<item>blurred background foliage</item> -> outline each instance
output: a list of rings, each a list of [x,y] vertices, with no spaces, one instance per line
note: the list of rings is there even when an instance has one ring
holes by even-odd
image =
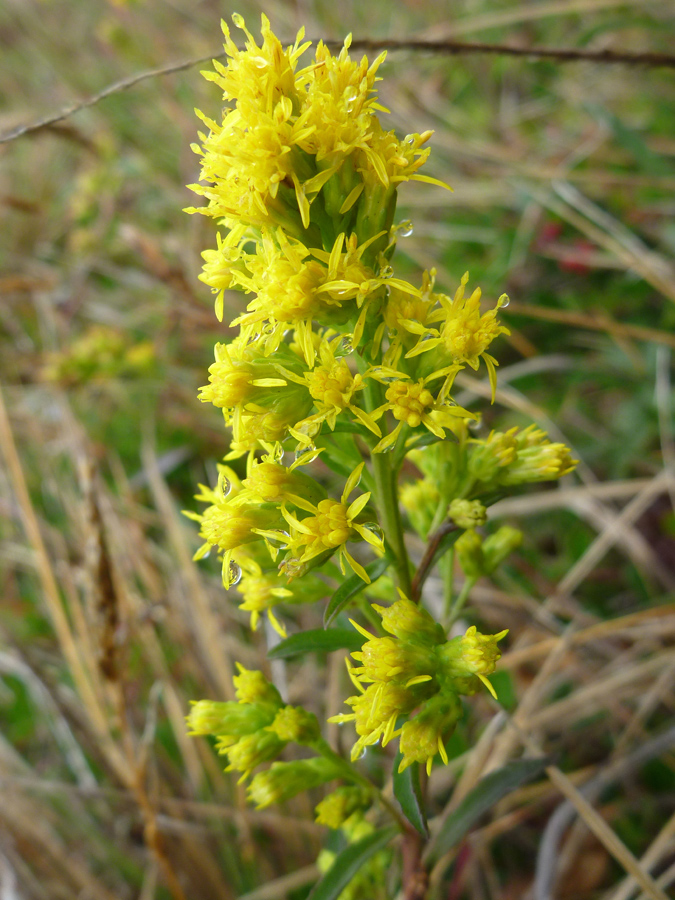
[[[197,178],[195,106],[217,116],[219,95],[197,74],[205,65],[147,80],[43,130],[0,145],[0,378],[3,401],[0,410],[0,788],[0,893],[7,898],[304,898],[317,874],[313,862],[327,839],[304,797],[278,812],[254,812],[205,742],[186,738],[183,719],[191,697],[230,697],[233,660],[270,669],[288,698],[326,716],[338,711],[347,688],[341,654],[268,665],[266,629],[250,634],[246,620],[219,585],[217,562],[192,564],[196,530],[180,516],[200,482],[210,483],[228,444],[218,411],[195,399],[224,328],[215,322],[210,292],[198,281],[201,251],[214,243],[210,222],[180,212],[195,199],[184,186]],[[390,125],[402,133],[435,129],[429,172],[451,183],[454,193],[419,185],[403,187],[398,219],[411,218],[415,231],[399,243],[398,267],[415,280],[423,267],[437,267],[439,288],[451,293],[466,269],[491,300],[506,290],[513,300],[503,315],[513,334],[499,343],[500,393],[489,407],[485,383],[463,377],[460,400],[483,412],[484,427],[505,428],[532,420],[574,447],[580,469],[563,484],[502,502],[493,512],[525,530],[525,544],[494,583],[480,583],[473,596],[485,625],[512,629],[497,686],[504,705],[577,784],[654,739],[674,709],[675,549],[671,360],[675,339],[675,70],[398,51],[390,52],[381,93]],[[0,8],[0,132],[46,115],[133,72],[219,51],[219,20],[236,10],[211,0],[7,0]],[[541,46],[668,52],[675,44],[675,9],[670,2],[595,0],[332,3],[274,2],[237,5],[254,32],[261,10],[288,41],[303,23],[310,38],[464,39]],[[508,797],[446,864],[434,886],[437,896],[516,900],[530,889],[536,856],[556,870],[558,897],[633,897],[623,870],[581,825],[571,829],[554,860],[541,859],[543,829],[561,800],[554,786],[544,781]],[[666,879],[675,859],[675,757],[633,764],[598,800],[600,812],[629,850]],[[495,724],[495,707],[484,697],[450,742],[451,766],[432,772],[430,793],[436,814],[486,770],[520,752],[518,740]],[[290,629],[320,627],[322,609],[288,611]],[[364,762],[377,776],[382,751],[372,750]],[[233,315],[242,298],[229,295]]]

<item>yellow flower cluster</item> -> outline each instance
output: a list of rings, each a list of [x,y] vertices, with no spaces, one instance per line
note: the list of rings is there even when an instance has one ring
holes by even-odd
[[[416,762],[425,762],[429,773],[436,753],[447,763],[445,745],[462,713],[460,695],[474,694],[482,682],[495,697],[494,690],[487,677],[493,672],[500,654],[496,644],[507,634],[506,630],[494,635],[482,635],[472,625],[463,636],[447,641],[443,630],[424,609],[403,596],[388,608],[374,606],[382,618],[383,628],[393,636],[375,637],[356,623],[352,623],[367,639],[361,650],[351,654],[361,665],[350,668],[350,676],[359,693],[344,701],[353,709],[352,713],[335,716],[330,721],[339,722],[354,721],[358,737],[352,751],[352,759],[357,759],[365,747],[381,741],[383,745],[400,734],[401,770]],[[397,720],[417,710],[415,714],[396,730]]]
[[[233,435],[227,461],[246,457],[245,477],[223,464],[215,488],[200,486],[204,512],[187,514],[198,522],[203,543],[195,558],[214,552],[222,559],[222,583],[237,590],[254,629],[263,612],[282,636],[286,630],[273,611],[278,603],[311,603],[326,595],[325,577],[349,570],[370,585],[369,570],[349,544],[388,559],[403,586],[409,586],[411,573],[400,519],[397,473],[405,456],[418,466],[425,478],[403,487],[400,500],[422,536],[444,523],[466,531],[456,547],[468,582],[491,571],[520,540],[511,528],[483,540],[476,530],[485,523],[489,495],[508,486],[560,477],[575,467],[569,450],[534,427],[473,438],[468,421],[478,418],[452,400],[453,383],[460,370],[484,366],[495,397],[497,360],[489,353],[493,340],[508,332],[497,316],[509,299],[504,295],[484,309],[479,288],[469,291],[466,273],[452,297],[435,291],[435,269],[424,273],[418,286],[395,276],[391,263],[398,239],[410,233],[410,222],[395,222],[398,185],[409,180],[443,184],[420,171],[428,159],[430,131],[399,138],[380,124],[376,87],[384,53],[372,63],[349,58],[350,37],[336,56],[321,42],[305,67],[303,32],[284,49],[263,15],[260,45],[236,14],[233,21],[245,34],[245,49],[239,50],[223,24],[227,61],[204,75],[219,88],[226,106],[219,122],[199,113],[206,129],[193,147],[201,162],[200,182],[192,187],[207,203],[196,211],[217,221],[216,247],[205,251],[201,279],[213,290],[218,321],[225,317],[225,291],[246,293],[248,306],[227,324],[238,331],[233,340],[215,345],[215,360],[198,398],[219,408]],[[437,753],[447,763],[445,743],[462,713],[462,697],[487,686],[500,654],[496,644],[507,634],[482,635],[471,625],[463,636],[450,639],[426,611],[403,595],[391,607],[376,607],[387,635],[378,638],[356,625],[366,640],[349,672],[358,693],[346,701],[353,711],[333,721],[353,721],[358,734],[353,759],[367,746],[400,736],[401,770],[419,761],[430,768]],[[338,777],[369,787],[320,737],[317,720],[303,710],[286,706],[259,673],[240,671],[237,704],[198,703],[189,717],[193,733],[215,733],[231,767],[247,775],[261,763],[273,761],[289,740],[313,747],[320,758],[278,763],[254,776],[248,792],[261,808]],[[340,828],[367,804],[363,794],[352,787],[339,790],[319,806],[319,821]],[[345,482],[339,498],[330,496],[308,467],[318,457]]]

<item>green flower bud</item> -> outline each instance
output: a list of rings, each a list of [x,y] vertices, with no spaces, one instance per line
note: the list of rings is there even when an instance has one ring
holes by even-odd
[[[361,661],[361,667],[354,670],[355,674],[361,675],[368,681],[382,682],[393,681],[403,684],[419,676],[433,676],[437,663],[436,658],[424,646],[388,637],[373,638],[362,645],[362,650],[351,654],[354,658]]]
[[[242,736],[256,731],[270,724],[272,718],[269,711],[255,704],[242,705],[233,701],[221,702],[206,700],[201,700],[194,702],[187,720],[189,733],[193,735],[225,735]]]
[[[467,467],[469,473],[476,481],[489,482],[498,477],[498,473],[515,460],[517,453],[517,445],[516,436],[517,428],[512,428],[507,433],[493,432],[484,440],[475,440],[471,442]]]
[[[491,574],[512,551],[516,549],[521,545],[523,537],[522,532],[517,529],[507,526],[503,526],[494,534],[488,537],[483,543],[482,549],[484,558],[485,574]]]
[[[420,480],[403,484],[400,490],[400,502],[407,513],[414,530],[423,538],[427,538],[440,498],[439,492],[434,481],[427,478]]]
[[[578,461],[573,459],[569,448],[561,443],[553,443],[548,439],[547,434],[532,424],[516,436],[517,457],[499,476],[499,483],[506,485],[551,480],[561,477],[574,469]]]
[[[389,607],[374,605],[373,607],[381,617],[384,629],[398,638],[405,640],[434,645],[445,642],[445,635],[442,628],[425,609],[403,596]]]
[[[367,809],[371,803],[370,795],[364,788],[356,786],[342,786],[329,794],[316,806],[316,819],[317,823],[325,825],[335,830],[341,827],[349,817],[356,813]]]
[[[400,748],[403,758],[399,767],[399,773],[415,762],[426,763],[427,772],[430,773],[434,756],[439,752],[446,765],[448,760],[444,744],[450,736],[462,714],[462,705],[456,693],[443,691],[437,694],[426,702],[418,714],[403,725],[400,740]]]
[[[467,529],[458,539],[455,543],[455,550],[461,566],[466,578],[477,579],[481,577],[485,572],[485,563],[482,538],[474,529]]]
[[[449,504],[448,515],[461,529],[472,529],[484,525],[487,519],[486,508],[477,500],[455,499]]]
[[[239,674],[233,678],[237,698],[239,703],[250,704],[258,703],[268,705],[277,710],[283,706],[283,701],[277,689],[264,676],[260,671],[250,670],[245,669],[241,664],[237,663]]]
[[[317,741],[321,735],[319,723],[315,715],[300,707],[286,706],[277,713],[273,723],[266,729],[275,733],[283,742],[293,742],[301,744],[311,744]]]
[[[285,802],[301,792],[321,785],[338,777],[340,773],[334,763],[322,757],[316,757],[311,759],[288,762],[275,762],[269,770],[256,774],[248,787],[249,799],[260,809],[275,803]]]
[[[261,764],[275,759],[284,748],[285,744],[277,735],[266,730],[262,730],[242,737],[234,744],[226,748],[221,747],[221,752],[225,752],[228,756],[229,764],[227,771],[232,770],[243,772],[246,778],[254,768]]]
[[[446,673],[451,676],[465,677],[474,675],[479,677],[488,686],[485,676],[494,672],[497,662],[502,655],[496,644],[508,633],[508,628],[494,635],[484,635],[477,632],[476,626],[471,626],[463,636],[454,638],[448,642],[438,651]]]

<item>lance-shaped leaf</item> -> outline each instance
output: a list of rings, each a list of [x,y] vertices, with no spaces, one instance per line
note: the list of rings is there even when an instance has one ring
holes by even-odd
[[[426,854],[427,861],[433,863],[460,842],[482,815],[489,810],[500,800],[526,782],[538,776],[551,761],[546,758],[516,760],[482,778],[470,793],[463,799],[455,810],[444,821],[440,830],[430,844]]]
[[[346,579],[332,596],[324,614],[324,627],[327,629],[339,613],[349,604],[351,600],[368,585],[356,574]],[[365,569],[372,583],[384,573],[390,564],[389,559],[385,556],[370,563]]]
[[[273,659],[287,658],[311,652],[329,652],[339,649],[346,649],[351,652],[359,650],[363,643],[363,637],[353,629],[333,628],[329,629],[317,629],[304,631],[293,635],[281,641],[268,652],[268,658]]]
[[[393,770],[393,783],[394,795],[407,819],[423,838],[428,838],[429,834],[426,817],[424,811],[419,778],[419,764],[415,763],[409,766],[402,772],[398,772],[399,766],[403,757],[399,750],[395,760]]]
[[[331,867],[314,887],[307,900],[336,900],[358,871],[368,860],[387,845],[397,833],[396,827],[390,827],[373,832],[359,841],[349,845],[337,856]]]

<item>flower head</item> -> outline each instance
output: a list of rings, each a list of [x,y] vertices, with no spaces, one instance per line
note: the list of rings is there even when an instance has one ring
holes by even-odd
[[[402,726],[400,740],[400,751],[403,757],[399,767],[399,773],[415,762],[425,763],[428,775],[430,775],[434,757],[439,754],[446,765],[448,761],[445,745],[462,714],[462,706],[459,697],[451,691],[443,691],[426,701],[421,710]]]

